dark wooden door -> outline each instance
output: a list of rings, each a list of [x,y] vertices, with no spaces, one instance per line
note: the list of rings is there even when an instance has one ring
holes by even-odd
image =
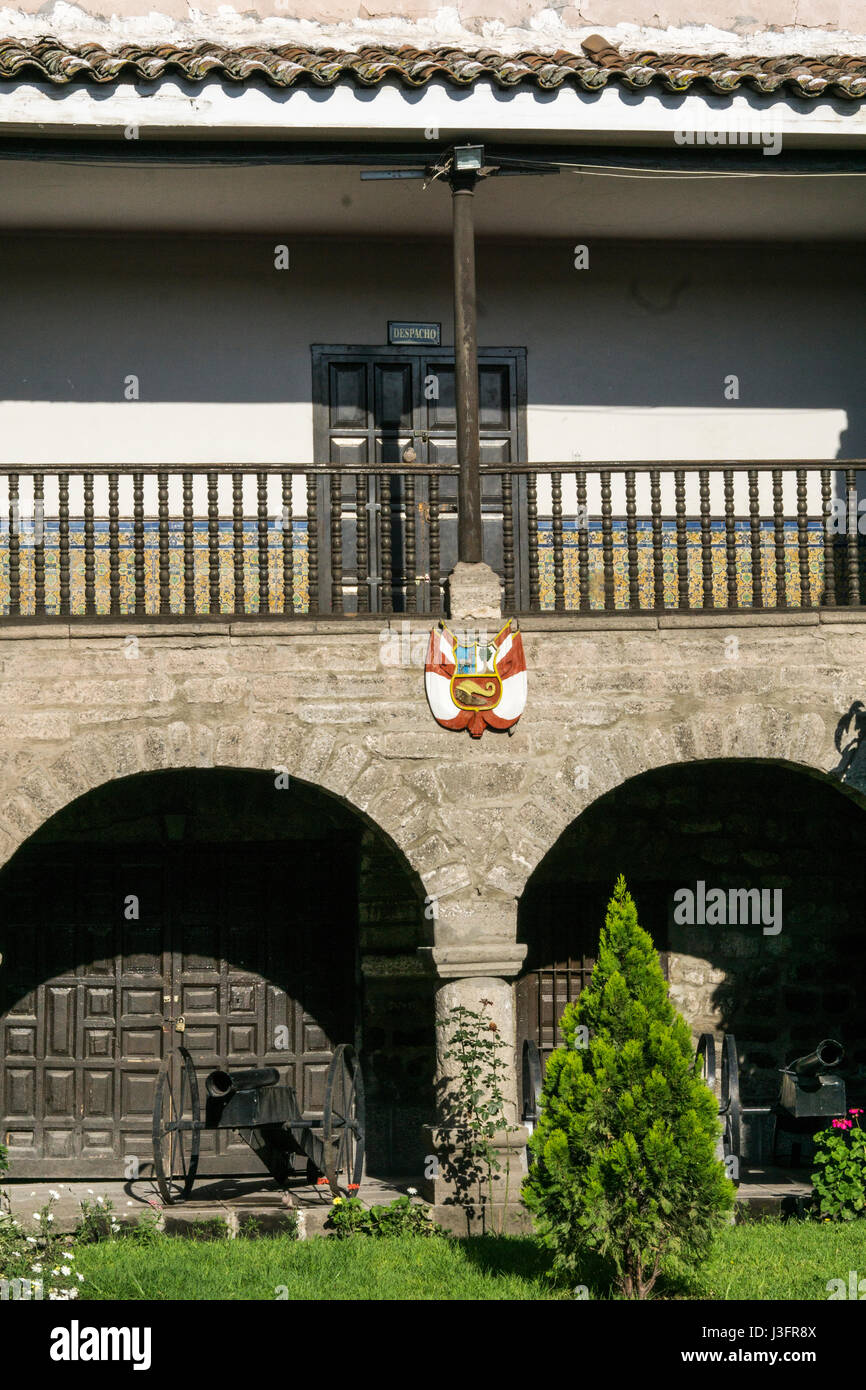
[[[334,516],[339,508],[342,575],[339,586],[344,612],[358,611],[358,585],[357,512],[363,508],[369,517],[365,576],[361,581],[374,611],[381,607],[383,528],[387,528],[392,606],[395,612],[430,611],[430,485],[427,475],[456,464],[456,422],[453,353],[419,348],[317,347],[313,349],[316,463],[338,465],[342,475],[336,490],[322,478],[318,496],[318,536],[321,574],[329,574],[335,534]],[[492,466],[525,459],[526,358],[524,349],[484,349],[479,352],[479,400],[481,461]],[[443,581],[457,561],[457,478],[444,473],[434,480],[438,488],[440,575]],[[493,474],[482,479],[482,514],[484,558],[502,574],[502,478]],[[528,575],[519,564],[527,519],[523,480],[516,481],[512,492],[515,535],[515,582],[518,607],[528,607]],[[405,470],[404,450],[414,448],[419,476],[408,480],[395,474],[366,477],[355,471],[359,465],[391,465]],[[320,599],[329,609],[332,599],[320,586]]]
[[[274,1065],[297,1092],[305,1114],[322,1113],[326,1070],[337,1041],[355,1042],[356,882],[350,863],[334,874],[334,856],[340,845],[272,844],[35,847],[7,868],[0,893],[4,961],[0,976],[0,1027],[4,1048],[0,1076],[0,1133],[9,1147],[12,1177],[132,1176],[127,1159],[136,1158],[143,1174],[151,1172],[150,1129],[154,1087],[163,1057],[182,1040],[194,1057],[201,1081],[214,1066]],[[203,1134],[201,1173],[259,1172],[250,1150],[233,1135]]]

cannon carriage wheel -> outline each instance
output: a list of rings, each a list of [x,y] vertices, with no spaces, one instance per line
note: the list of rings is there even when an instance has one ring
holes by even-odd
[[[718,1113],[723,1125],[722,1150],[725,1159],[732,1155],[739,1156],[741,1139],[741,1106],[737,1049],[734,1034],[725,1034],[722,1041],[721,1080]],[[716,1044],[712,1033],[704,1033],[700,1037],[696,1051],[696,1067],[710,1090],[715,1094],[716,1078]]]
[[[186,1200],[190,1195],[195,1179],[199,1158],[201,1114],[198,1084],[192,1057],[186,1047],[179,1047],[180,1073],[178,1082],[171,1081],[172,1053],[164,1060],[156,1086],[152,1128],[154,1159],[154,1171],[159,1191],[164,1203],[170,1205]]]
[[[540,1115],[540,1106],[543,1083],[543,1071],[540,1053],[537,1045],[533,1039],[527,1038],[523,1041],[522,1054],[522,1070],[521,1081],[522,1103],[521,1118],[523,1123],[534,1127]]]
[[[733,1034],[727,1033],[724,1038],[722,1055],[720,1116],[724,1123],[723,1144],[724,1157],[739,1156],[741,1151],[741,1108],[738,1061],[736,1042]]]
[[[355,1195],[362,1181],[365,1155],[365,1094],[362,1072],[354,1048],[348,1044],[340,1044],[336,1048],[327,1073],[323,1122],[323,1143],[325,1174],[333,1196]]]

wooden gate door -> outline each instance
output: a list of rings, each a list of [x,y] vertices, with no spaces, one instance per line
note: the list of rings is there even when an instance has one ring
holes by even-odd
[[[201,1079],[214,1066],[274,1065],[297,1090],[304,1113],[321,1113],[325,1072],[337,1041],[355,1042],[356,881],[351,871],[334,874],[334,856],[352,850],[329,843],[132,846],[36,846],[22,852],[5,872],[0,893],[3,963],[0,973],[0,1134],[9,1148],[12,1178],[131,1177],[135,1170],[151,1172],[150,1126],[155,1082],[164,1056],[183,1039],[195,1059]],[[201,1173],[259,1171],[249,1149],[231,1136],[203,1135]]]
[[[316,463],[338,465],[343,475],[335,488],[319,480],[317,535],[321,574],[330,575],[335,533],[340,539],[342,573],[337,598],[345,612],[382,610],[383,567],[390,572],[389,603],[393,612],[431,612],[430,531],[430,472],[438,493],[440,587],[457,560],[457,477],[436,472],[456,463],[456,421],[453,353],[413,347],[313,348]],[[481,462],[493,466],[525,459],[526,354],[524,349],[480,349],[479,354],[479,401]],[[502,478],[493,475],[482,478],[482,521],[484,559],[502,575]],[[517,608],[528,608],[528,571],[520,559],[526,550],[525,479],[515,479],[512,490]],[[358,464],[418,468],[419,476],[408,479],[386,471],[370,476],[354,472]],[[369,517],[359,566],[357,517],[361,510]],[[407,466],[402,456],[409,445],[415,450],[416,462]],[[332,609],[335,596],[320,589],[320,602]],[[340,527],[332,524],[339,507]]]
[[[598,944],[597,922],[603,919],[603,908],[599,911],[590,906],[575,920],[574,890],[568,885],[551,885],[546,893],[546,910],[544,920],[536,920],[530,934],[531,946],[527,958],[528,969],[514,984],[517,1055],[519,1063],[524,1039],[532,1039],[539,1048],[543,1067],[554,1049],[563,1043],[560,1021],[566,1005],[575,1002],[589,981],[595,964]],[[667,949],[658,953],[662,972],[667,980],[669,957]]]

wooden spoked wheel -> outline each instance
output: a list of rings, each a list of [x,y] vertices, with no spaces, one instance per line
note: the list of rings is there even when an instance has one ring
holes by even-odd
[[[534,1040],[528,1038],[523,1041],[522,1056],[522,1122],[531,1130],[538,1121],[540,1113],[541,1097],[543,1085],[543,1071],[539,1049]]]
[[[154,1171],[160,1195],[167,1206],[187,1200],[192,1189],[198,1165],[201,1123],[198,1084],[192,1059],[188,1049],[181,1047],[175,1060],[170,1053],[164,1062],[156,1086],[153,1116]]]
[[[333,1196],[356,1196],[362,1180],[365,1154],[365,1095],[361,1068],[353,1047],[341,1043],[336,1049],[327,1075],[323,1124],[323,1140],[325,1173]]]
[[[721,1096],[720,1115],[724,1123],[723,1146],[725,1158],[732,1156],[739,1158],[741,1141],[741,1111],[737,1047],[734,1035],[726,1034],[724,1039],[721,1072]]]

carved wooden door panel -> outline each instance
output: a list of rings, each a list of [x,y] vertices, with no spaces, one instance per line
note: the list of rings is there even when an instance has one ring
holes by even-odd
[[[320,575],[330,575],[335,543],[339,543],[340,581],[328,594],[320,586],[320,602],[327,611],[342,603],[343,612],[382,611],[382,590],[387,588],[391,612],[431,612],[431,506],[439,511],[438,568],[441,586],[457,559],[457,477],[435,472],[456,463],[456,425],[453,353],[408,347],[316,347],[313,351],[316,463],[339,465],[340,479],[319,481],[317,520]],[[482,349],[479,354],[479,402],[481,461],[486,464],[517,462],[525,456],[525,351],[520,349]],[[502,574],[503,491],[500,476],[482,478],[482,522],[485,560]],[[528,607],[528,576],[520,569],[526,521],[523,480],[513,482],[512,499],[517,607]],[[416,478],[386,472],[384,466],[419,469]],[[361,465],[383,465],[383,471],[370,476],[354,471]],[[416,456],[408,465],[403,455],[411,446]],[[430,472],[436,494],[431,497]]]
[[[5,871],[0,888],[0,1038],[0,1134],[9,1148],[12,1178],[132,1177],[136,1158],[142,1173],[150,1173],[152,1095],[163,1056],[183,1039],[194,1057],[201,1080],[213,1066],[275,1065],[298,1090],[302,1110],[321,1112],[326,1069],[337,1041],[355,1042],[355,880],[352,872],[333,872],[334,844],[283,844],[142,846],[44,846],[25,849]],[[201,1170],[204,1174],[259,1170],[251,1152],[233,1136],[204,1135]]]

